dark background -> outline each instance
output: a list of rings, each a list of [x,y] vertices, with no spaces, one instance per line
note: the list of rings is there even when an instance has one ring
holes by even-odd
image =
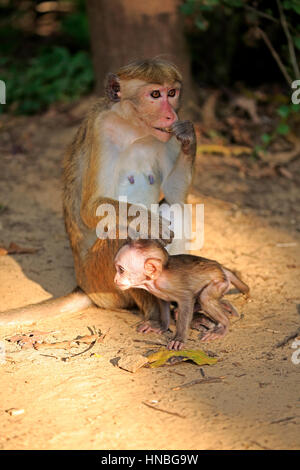
[[[35,113],[45,109],[53,103],[73,100],[93,90],[101,91],[105,74],[136,58],[148,57],[160,54],[176,61],[183,71],[189,95],[193,79],[199,96],[199,87],[257,88],[265,85],[285,94],[290,94],[289,84],[259,31],[263,31],[280,57],[287,74],[291,80],[298,78],[293,66],[282,19],[286,21],[295,53],[299,62],[300,39],[300,0],[265,1],[261,0],[178,0],[143,2],[135,0],[86,0],[44,1],[0,0],[0,78],[7,83],[7,105],[4,112],[21,113]],[[280,7],[284,16],[280,16]]]

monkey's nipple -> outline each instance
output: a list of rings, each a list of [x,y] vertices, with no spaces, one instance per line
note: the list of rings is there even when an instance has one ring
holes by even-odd
[[[129,176],[128,179],[130,183],[130,184],[134,184],[135,183],[134,176]]]

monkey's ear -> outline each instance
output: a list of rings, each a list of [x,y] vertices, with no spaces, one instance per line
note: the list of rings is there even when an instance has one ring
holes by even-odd
[[[152,279],[157,279],[160,275],[162,271],[162,261],[158,258],[147,258],[144,265],[144,273]]]
[[[117,75],[112,73],[108,73],[105,83],[105,93],[107,97],[108,97],[110,101],[116,102],[120,101],[120,95],[121,97],[120,88],[120,83],[119,79]]]

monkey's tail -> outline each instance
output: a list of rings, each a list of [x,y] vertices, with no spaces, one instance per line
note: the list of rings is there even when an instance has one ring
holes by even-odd
[[[92,301],[78,286],[74,291],[64,296],[54,299],[49,299],[36,304],[32,304],[27,306],[6,311],[0,313],[0,327],[7,327],[21,325],[30,325],[40,320],[56,318],[62,317],[70,313],[76,313],[94,304]]]
[[[235,286],[238,290],[244,294],[248,294],[250,290],[247,284],[246,284],[234,273],[228,269],[227,268],[223,268],[226,275],[229,280],[230,280],[231,284]]]

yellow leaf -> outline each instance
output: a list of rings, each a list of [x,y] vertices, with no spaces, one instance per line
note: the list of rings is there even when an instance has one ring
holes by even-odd
[[[203,351],[199,350],[182,350],[178,351],[170,350],[164,348],[148,356],[148,360],[151,364],[150,367],[159,367],[166,364],[171,362],[170,359],[174,357],[180,358],[182,361],[191,360],[198,365],[211,365],[216,363],[218,359],[207,356]]]

